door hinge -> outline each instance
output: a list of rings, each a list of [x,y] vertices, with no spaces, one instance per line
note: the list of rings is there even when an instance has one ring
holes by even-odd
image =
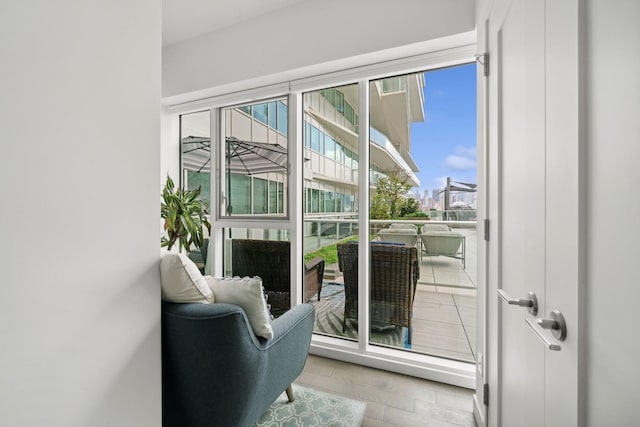
[[[489,219],[485,219],[484,222],[484,239],[485,241],[489,241],[490,226]]]
[[[476,61],[482,65],[484,70],[483,74],[486,78],[489,74],[489,53],[486,52],[482,54],[476,54],[475,57]]]
[[[483,401],[484,405],[488,406],[489,404],[489,386],[488,384],[484,384],[483,391]]]

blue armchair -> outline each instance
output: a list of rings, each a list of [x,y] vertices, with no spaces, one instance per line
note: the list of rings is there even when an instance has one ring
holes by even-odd
[[[302,372],[308,352],[313,328],[315,312],[312,304],[303,304],[295,307],[272,322],[274,337],[269,340],[255,337],[243,308],[230,304],[179,304],[162,302],[162,358],[163,426],[252,426],[285,389],[291,401],[290,385]]]

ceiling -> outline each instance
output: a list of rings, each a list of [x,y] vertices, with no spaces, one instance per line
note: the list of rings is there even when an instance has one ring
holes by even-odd
[[[163,46],[173,45],[195,37],[246,21],[301,2],[306,0],[163,0]]]

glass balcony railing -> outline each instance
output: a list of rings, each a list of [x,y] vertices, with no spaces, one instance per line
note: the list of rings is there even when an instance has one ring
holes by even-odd
[[[384,133],[371,126],[370,129],[370,141],[382,148],[387,152],[400,167],[409,178],[412,181],[419,185],[419,180],[409,165],[395,147]]]
[[[383,85],[383,93],[402,91],[406,90],[406,76],[400,76],[396,77],[387,78],[382,81]]]

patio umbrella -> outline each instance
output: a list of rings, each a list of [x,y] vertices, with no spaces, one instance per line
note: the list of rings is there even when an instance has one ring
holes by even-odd
[[[286,171],[288,161],[286,148],[274,143],[264,143],[240,140],[234,137],[226,137],[226,152],[227,172],[236,173],[247,175],[252,175],[270,172]]]
[[[241,140],[232,136],[226,138],[226,164],[227,172],[248,175],[252,175],[270,172],[287,171],[287,149],[277,144]],[[200,172],[210,163],[210,138],[206,137],[189,136],[182,139],[183,149],[183,160],[186,165]]]
[[[286,172],[288,165],[288,157],[286,148],[274,143],[268,143],[240,140],[234,136],[226,137],[225,170],[227,177],[227,193],[225,200],[227,214],[231,215],[233,210],[231,202],[232,197],[231,190],[231,174],[236,174],[248,176],[272,172]],[[183,149],[183,164],[187,167],[200,172],[209,164],[211,156],[211,145],[210,138],[206,137],[189,136],[182,139]]]
[[[199,173],[210,163],[210,138],[206,137],[188,136],[182,139],[182,160],[184,167],[193,170],[195,170]]]

